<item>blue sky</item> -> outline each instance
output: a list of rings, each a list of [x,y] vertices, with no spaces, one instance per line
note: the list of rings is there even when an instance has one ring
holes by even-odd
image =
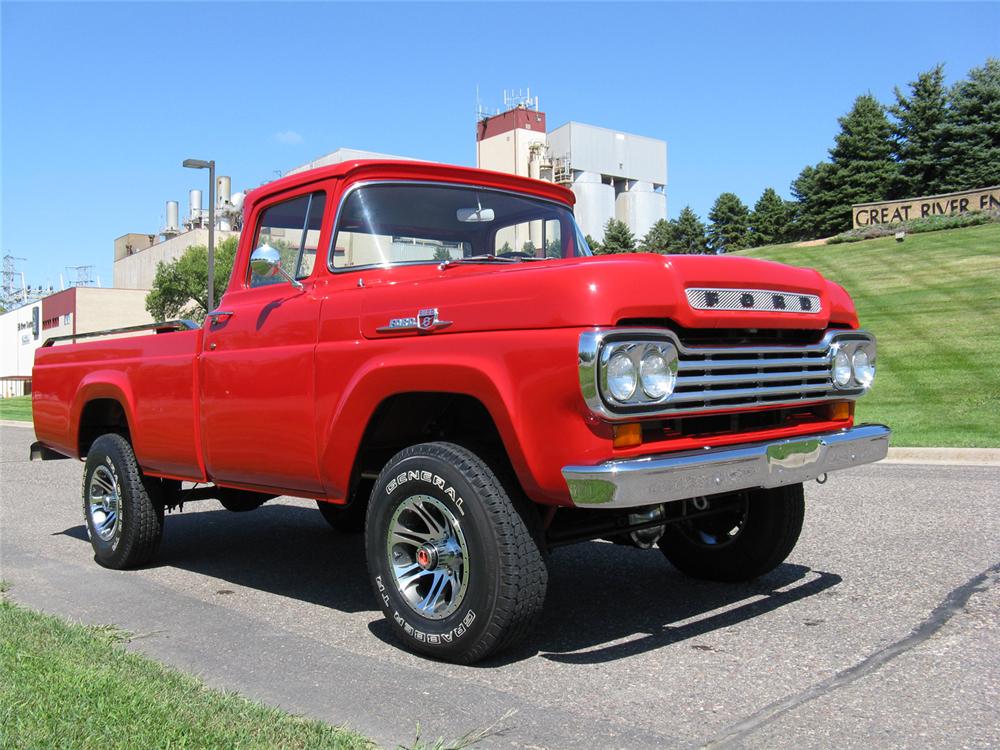
[[[206,186],[206,173],[181,169],[184,157],[214,158],[237,190],[255,186],[282,171],[342,146],[473,165],[475,86],[486,105],[499,106],[504,88],[531,87],[553,127],[573,119],[669,141],[669,214],[689,204],[703,217],[718,193],[731,189],[751,205],[767,185],[783,194],[803,166],[825,158],[841,114],[866,90],[889,102],[893,89],[940,61],[951,82],[1000,51],[1000,4],[552,4],[198,4],[192,3],[26,4],[2,3],[2,250],[29,259],[20,265],[30,283],[57,283],[66,265],[93,264],[105,285],[110,285],[113,239],[128,231],[155,233],[163,225],[164,201],[175,198],[185,214],[188,188]]]

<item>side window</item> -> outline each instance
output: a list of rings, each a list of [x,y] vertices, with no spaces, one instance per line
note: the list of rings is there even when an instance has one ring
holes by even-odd
[[[276,204],[264,210],[259,221],[254,249],[268,246],[277,250],[281,257],[281,266],[291,276],[297,279],[305,278],[311,274],[314,267],[326,197],[324,192],[316,192]],[[259,276],[250,271],[250,287],[258,287],[282,282],[281,276]]]

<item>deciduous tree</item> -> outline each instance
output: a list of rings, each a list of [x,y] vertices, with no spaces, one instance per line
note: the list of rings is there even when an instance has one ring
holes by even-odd
[[[154,319],[161,321],[181,317],[186,317],[202,323],[207,312],[208,266],[207,246],[195,245],[187,248],[181,256],[169,262],[159,262],[152,287],[146,298],[145,305],[147,310]],[[237,237],[228,237],[216,247],[214,255],[214,299],[219,300],[226,288],[232,269],[238,242]]]

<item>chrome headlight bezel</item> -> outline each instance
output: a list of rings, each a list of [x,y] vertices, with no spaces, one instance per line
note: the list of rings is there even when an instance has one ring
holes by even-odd
[[[876,346],[873,338],[845,338],[833,342],[831,349],[830,361],[831,375],[831,382],[836,390],[843,391],[859,391],[865,393],[871,388],[876,372]],[[838,382],[835,376],[837,357],[842,357],[846,359],[850,376],[845,383]],[[863,353],[868,363],[868,372],[859,374],[856,361],[858,353]]]
[[[653,407],[667,402],[672,394],[676,383],[679,357],[677,347],[669,340],[665,338],[658,340],[632,340],[610,341],[601,347],[598,369],[598,381],[600,396],[607,405],[614,407]],[[621,391],[617,396],[608,382],[608,370],[612,360],[620,361],[624,356],[631,362],[635,381],[635,385],[628,397],[621,397]],[[654,356],[662,357],[666,367],[669,384],[662,395],[650,395],[657,390],[651,386],[650,378],[643,379],[643,361]]]

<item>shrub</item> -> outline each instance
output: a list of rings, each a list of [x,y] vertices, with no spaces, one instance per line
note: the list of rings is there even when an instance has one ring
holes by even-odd
[[[862,227],[844,232],[829,239],[827,244],[836,244],[856,242],[883,237],[892,236],[901,230],[911,234],[966,227],[1000,222],[1000,211],[978,211],[955,215],[943,215],[926,217],[903,222]]]

